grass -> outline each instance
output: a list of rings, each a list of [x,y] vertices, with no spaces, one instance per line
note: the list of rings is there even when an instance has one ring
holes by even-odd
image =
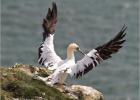
[[[1,84],[0,82],[1,87],[1,91],[0,92],[1,96],[1,100],[11,100],[12,98],[29,99],[34,99],[38,97],[40,97],[46,100],[72,100],[70,99],[63,94],[61,92],[54,88],[46,85],[44,82],[37,80],[32,79],[32,77],[23,72],[19,70],[18,69],[17,67],[15,68],[10,69],[6,68],[2,68],[1,66],[0,70],[1,74],[0,73]],[[43,76],[48,75],[46,74],[42,74]],[[22,65],[19,66],[22,67]],[[24,66],[25,68],[25,65]]]

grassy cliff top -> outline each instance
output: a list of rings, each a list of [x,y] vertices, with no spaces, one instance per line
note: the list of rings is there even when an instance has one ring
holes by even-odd
[[[30,65],[18,64],[13,65],[15,66],[9,67],[0,67],[0,77],[1,83],[0,81],[1,89],[0,93],[1,97],[1,100],[13,100],[18,98],[18,100],[57,100],[104,100],[102,93],[95,89],[91,87],[79,85],[65,86],[65,88],[64,90],[59,87],[55,86],[51,87],[46,84],[44,82],[33,78],[34,74],[36,74],[42,77],[46,77],[52,73],[44,67],[39,67]]]
[[[31,73],[35,71],[33,66],[20,64],[17,64],[9,68],[0,67],[0,75],[1,83],[0,81],[1,89],[0,93],[1,95],[1,100],[12,100],[13,98],[28,99],[45,100],[71,100],[71,99],[67,97],[59,91],[56,89],[52,87],[48,86],[43,82],[38,80],[36,80],[31,77]],[[39,74],[43,76],[47,76],[49,72],[41,70],[38,70]]]

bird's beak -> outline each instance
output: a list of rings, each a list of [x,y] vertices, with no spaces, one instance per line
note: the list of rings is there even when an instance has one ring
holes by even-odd
[[[78,51],[84,55],[87,55],[82,51],[80,50],[82,49],[78,49]]]

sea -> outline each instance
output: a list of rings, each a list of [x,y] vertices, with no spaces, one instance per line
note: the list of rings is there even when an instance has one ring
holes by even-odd
[[[80,48],[86,52],[90,51],[92,49],[104,44],[111,39],[120,31],[124,24],[127,26],[126,35],[125,40],[127,41],[123,44],[123,48],[116,54],[112,55],[112,58],[105,61],[84,76],[78,79],[68,77],[67,83],[72,84],[80,84],[90,86],[102,92],[106,100],[140,100],[139,97],[139,46],[139,0],[1,0],[1,66],[7,67],[12,66],[16,63],[23,64],[28,64],[36,66],[40,66],[37,61],[38,57],[38,48],[42,41],[42,23],[43,19],[46,15],[49,7],[51,7],[53,1],[56,2],[58,9],[58,20],[56,29],[54,42],[56,53],[64,59],[66,58],[66,49],[69,43],[76,42],[80,47]],[[76,53],[76,60],[80,60],[83,56],[79,53]]]

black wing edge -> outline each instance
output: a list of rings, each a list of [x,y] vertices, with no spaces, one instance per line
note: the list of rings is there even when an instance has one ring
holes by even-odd
[[[41,43],[41,45],[38,49],[38,63],[42,65],[43,65],[42,61],[43,63],[43,58],[39,58],[41,57],[41,53],[44,51],[42,51],[43,45]]]
[[[125,24],[124,25],[118,34],[111,40],[105,44],[96,48],[96,49],[98,52],[100,56],[103,60],[105,60],[111,57],[111,54],[113,54],[119,51],[119,50],[122,46],[122,45],[126,40],[124,38],[126,34],[126,32],[125,32],[127,28]]]
[[[96,58],[90,57],[88,58],[92,59],[92,63],[91,61],[88,65],[84,64],[84,68],[85,67],[83,71],[80,71],[77,73],[73,75],[77,78],[75,79],[77,79],[84,75],[94,68],[94,67],[98,67],[96,66],[101,63],[102,59],[99,55],[100,54],[96,54]]]
[[[53,2],[52,5],[52,9],[50,8],[48,8],[48,12],[46,18],[45,17],[42,24],[43,30],[44,28],[43,37],[43,42],[47,36],[48,37],[50,34],[54,34],[57,21],[57,6],[55,2]]]
[[[85,69],[82,71],[77,72],[79,73],[74,74],[75,78],[77,79],[81,77],[85,74],[87,73],[94,68],[93,64],[91,63],[88,65],[84,65]],[[95,65],[95,67],[96,67],[96,66]]]

